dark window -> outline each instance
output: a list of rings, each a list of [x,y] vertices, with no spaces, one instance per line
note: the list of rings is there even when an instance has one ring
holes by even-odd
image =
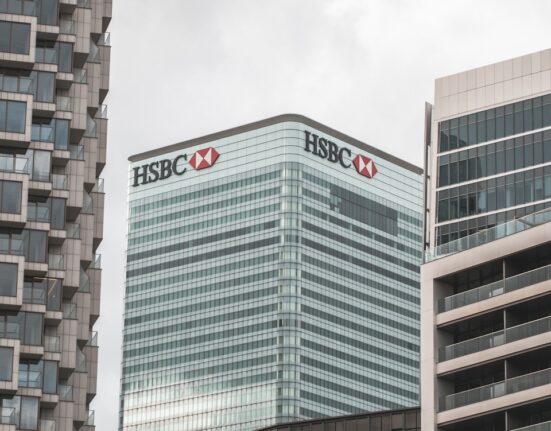
[[[27,106],[25,102],[14,101],[0,100],[0,131],[16,133],[25,133],[26,113]]]
[[[22,182],[8,181],[0,181],[0,212],[4,213],[17,214],[21,214]]]
[[[9,263],[0,263],[0,296],[10,296],[15,297],[16,295],[17,284],[18,266],[17,264]]]
[[[51,218],[50,223],[52,229],[59,229],[61,230],[65,228],[65,199],[57,198],[51,198]]]
[[[26,430],[34,430],[38,429],[38,417],[39,399],[35,397],[21,397],[21,406],[19,426],[18,428]]]
[[[47,235],[47,231],[29,230],[23,231],[23,236],[25,255],[26,259],[31,262],[46,262]]]
[[[58,25],[58,0],[38,0],[38,23],[48,25]]]
[[[0,51],[18,54],[29,54],[30,46],[30,24],[12,22],[4,21],[0,21]]]
[[[73,57],[73,44],[64,42],[59,42],[56,44],[58,53],[57,55],[58,61],[58,68],[59,72],[72,73],[73,69],[72,59]]]
[[[43,391],[44,393],[53,394],[57,393],[58,368],[57,362],[49,361],[44,361],[44,368]]]
[[[12,381],[13,364],[13,348],[9,347],[0,347],[0,381]]]

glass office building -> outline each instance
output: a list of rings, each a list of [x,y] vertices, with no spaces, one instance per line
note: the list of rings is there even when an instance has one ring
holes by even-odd
[[[129,215],[124,335],[120,416],[120,430],[249,430],[295,420],[414,406],[419,403],[419,266],[422,254],[422,170],[301,115],[283,115],[131,157],[129,173]]]

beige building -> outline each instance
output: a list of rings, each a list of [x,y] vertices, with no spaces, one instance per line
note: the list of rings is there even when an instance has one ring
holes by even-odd
[[[551,49],[527,55],[436,80],[434,106],[427,106],[426,162],[427,166],[425,242],[426,256],[421,272],[421,405],[423,430],[551,430]]]
[[[96,392],[98,346],[94,325],[99,316],[101,260],[96,252],[102,240],[104,195],[101,173],[105,165],[107,120],[104,102],[109,86],[110,45],[107,30],[111,17],[112,0],[0,0],[0,431],[27,430],[94,430],[94,413],[89,406]]]

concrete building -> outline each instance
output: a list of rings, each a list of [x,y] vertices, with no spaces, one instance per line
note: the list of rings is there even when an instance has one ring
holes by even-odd
[[[283,115],[131,157],[129,173],[129,218],[120,430],[246,430],[296,420],[418,405],[419,282],[422,242],[422,170],[324,125],[298,115]]]
[[[468,430],[477,429],[501,431],[519,430],[530,431],[551,429],[551,88],[551,49],[438,79],[436,83],[434,107],[427,108],[427,174],[426,193],[425,262],[421,271],[421,405],[423,430]]]
[[[99,314],[101,268],[97,249],[102,240],[104,193],[100,175],[105,164],[107,121],[103,104],[109,88],[110,46],[106,30],[111,18],[111,0],[0,0],[0,431],[24,430],[94,430],[94,413],[89,406],[96,393],[97,365],[97,335],[93,329]]]
[[[258,430],[259,431],[371,431],[375,430],[380,431],[420,431],[421,417],[419,406],[407,409],[391,410],[378,412],[366,413],[337,417],[333,417],[276,425]]]

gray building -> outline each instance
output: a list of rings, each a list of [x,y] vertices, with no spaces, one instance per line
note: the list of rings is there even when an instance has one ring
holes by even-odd
[[[321,124],[299,115],[283,115],[131,157],[129,176],[129,215],[120,430],[247,430],[295,420],[414,406],[418,404],[419,294],[419,268],[422,245],[422,170]]]
[[[104,193],[100,175],[105,164],[107,120],[103,103],[108,91],[110,50],[107,30],[111,17],[111,0],[0,0],[0,431],[24,430],[90,430],[94,428],[94,413],[89,406],[96,393],[97,367],[97,335],[93,329],[99,313],[101,267],[97,249],[102,239]]]
[[[534,431],[551,429],[551,69],[551,49],[437,79],[434,107],[427,109],[427,188],[426,257],[421,272],[421,405],[423,430],[453,430]]]

